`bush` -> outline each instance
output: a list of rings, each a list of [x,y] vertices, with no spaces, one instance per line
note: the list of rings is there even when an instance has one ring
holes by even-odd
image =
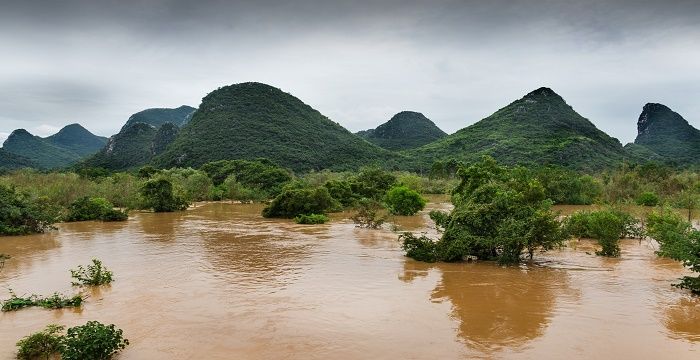
[[[28,194],[20,193],[13,188],[0,185],[0,235],[23,235],[35,233],[41,233],[51,228],[53,223],[58,219],[58,212],[56,208],[43,200],[32,199]]]
[[[89,321],[85,325],[69,328],[62,342],[60,352],[62,360],[102,360],[111,358],[114,354],[123,349],[129,344],[128,339],[123,338],[123,331],[116,328],[114,324],[106,325],[102,324],[96,321]]]
[[[78,280],[72,283],[77,286],[84,285],[102,285],[111,283],[113,280],[113,273],[103,266],[101,261],[97,259],[92,259],[92,265],[87,265],[87,269],[80,264],[77,269],[71,269],[70,272],[73,279]]]
[[[659,198],[658,197],[655,193],[651,192],[644,192],[636,199],[636,203],[639,205],[646,206],[657,206],[659,202]]]
[[[385,194],[396,182],[396,177],[392,174],[378,167],[365,167],[360,170],[359,174],[350,180],[350,184],[353,192],[361,197],[380,200]]]
[[[656,254],[679,261],[686,267],[696,273],[700,273],[700,231],[693,228],[691,224],[683,219],[681,216],[668,209],[658,212],[653,212],[647,216],[647,233],[659,243],[659,250]],[[684,276],[679,284],[674,284],[674,286],[687,289],[696,294],[700,294],[700,276],[696,277]]]
[[[429,262],[434,262],[438,259],[436,243],[432,239],[428,238],[424,235],[417,237],[411,233],[406,232],[400,235],[399,239],[402,249],[407,253],[405,255],[418,261]]]
[[[268,206],[263,209],[262,215],[265,217],[273,217],[292,218],[299,215],[322,214],[338,205],[325,187],[319,187],[314,189],[306,188],[296,188],[286,189],[274,199],[271,202]]]
[[[3,302],[1,311],[15,311],[27,307],[38,306],[49,309],[56,309],[68,307],[79,307],[85,299],[79,294],[72,297],[67,297],[58,293],[55,293],[49,297],[43,298],[37,295],[32,295],[28,297],[18,297],[15,293],[10,290],[11,297]]]
[[[106,199],[102,198],[98,198],[82,197],[71,204],[66,221],[72,222],[79,221],[97,220],[108,221],[123,221],[128,219],[128,214],[125,212],[120,210],[114,209],[113,205]]]
[[[297,224],[323,224],[330,220],[326,215],[322,214],[317,214],[303,215],[303,214],[295,217],[294,220]]]
[[[171,182],[165,179],[154,179],[146,182],[142,187],[140,191],[141,196],[144,197],[145,207],[151,209],[155,212],[169,212],[185,210],[189,205],[183,198],[173,195],[173,186]]]
[[[234,175],[230,175],[224,182],[222,186],[224,190],[224,197],[232,200],[247,201],[260,201],[268,199],[268,195],[265,191],[258,189],[250,188],[244,185],[237,181]]]
[[[387,205],[389,212],[396,215],[400,215],[409,216],[414,215],[425,207],[426,201],[419,193],[404,186],[397,186],[390,189],[385,196],[385,202]]]
[[[42,331],[31,334],[23,338],[16,343],[18,349],[16,358],[24,360],[45,359],[49,359],[59,353],[61,347],[61,343],[63,338],[62,333],[65,327],[53,324],[49,325]]]
[[[383,208],[381,204],[375,200],[365,198],[359,201],[357,207],[357,213],[350,217],[357,226],[372,229],[378,229],[385,221],[387,217],[380,214],[380,213]]]
[[[432,210],[428,213],[430,218],[435,224],[437,229],[442,231],[446,228],[449,223],[450,219],[450,215],[448,212],[436,210]]]
[[[323,185],[327,188],[330,195],[343,206],[346,207],[350,206],[358,199],[353,192],[350,184],[348,181],[340,180],[329,180]]]
[[[635,218],[629,214],[618,210],[610,209],[593,211],[580,211],[571,215],[564,221],[566,233],[571,236],[596,239],[603,248],[595,253],[602,256],[616,257],[620,255],[620,250],[618,240],[638,232],[636,225],[637,222]]]

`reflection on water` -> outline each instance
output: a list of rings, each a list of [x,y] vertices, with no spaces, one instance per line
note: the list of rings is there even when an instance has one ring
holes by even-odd
[[[425,264],[404,258],[391,223],[380,231],[355,228],[347,214],[334,214],[332,223],[310,226],[298,225],[289,220],[262,219],[260,205],[209,203],[178,214],[135,213],[127,223],[63,223],[58,231],[36,236],[0,238],[0,252],[13,255],[0,276],[0,297],[9,286],[19,293],[74,293],[68,270],[97,256],[114,271],[116,280],[111,286],[86,290],[89,298],[82,308],[57,311],[32,309],[0,314],[0,359],[12,359],[16,340],[53,322],[71,326],[94,320],[118,324],[132,342],[119,359],[271,359],[371,359],[538,358],[656,358],[691,359],[698,358],[700,326],[698,299],[668,285],[684,274],[677,262],[656,258],[652,243],[634,241],[624,242],[622,259],[605,259],[587,254],[596,247],[591,241],[573,242],[571,247],[539,255],[536,264],[506,268],[487,263],[465,264]],[[422,232],[438,237],[426,212],[414,217],[395,217],[391,219],[399,230]],[[450,204],[432,202],[430,209],[448,209]]]

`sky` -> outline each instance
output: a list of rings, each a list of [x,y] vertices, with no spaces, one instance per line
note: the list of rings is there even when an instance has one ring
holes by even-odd
[[[294,95],[353,132],[377,126],[401,110],[420,111],[449,134],[478,121],[535,89],[547,85],[563,97],[575,110],[624,144],[634,140],[638,115],[646,102],[662,102],[700,129],[700,1],[694,0],[527,0],[433,0],[429,1],[395,0],[355,1],[309,0],[268,1],[178,0],[26,0],[13,2],[0,0],[0,142],[14,129],[23,128],[39,136],[48,136],[67,124],[78,122],[97,135],[110,136],[117,132],[131,114],[147,108],[185,105],[198,106],[203,96],[221,86],[250,81],[267,83]]]

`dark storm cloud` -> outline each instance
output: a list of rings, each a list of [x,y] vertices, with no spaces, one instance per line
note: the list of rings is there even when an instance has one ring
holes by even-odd
[[[482,118],[536,87],[551,86],[576,109],[604,130],[626,142],[634,138],[636,117],[646,101],[664,102],[699,127],[700,108],[700,1],[555,1],[551,0],[431,1],[193,1],[171,0],[137,1],[28,1],[0,3],[0,44],[4,50],[0,78],[0,136],[20,126],[39,133],[75,121],[104,136],[114,133],[132,113],[148,107],[197,105],[203,95],[221,85],[246,81],[263,81],[287,90],[351,130],[373,127],[403,109],[420,110],[450,133]]]

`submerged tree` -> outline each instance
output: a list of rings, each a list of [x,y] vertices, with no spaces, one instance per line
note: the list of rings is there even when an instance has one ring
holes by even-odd
[[[665,209],[660,212],[652,212],[647,219],[647,234],[660,244],[658,255],[670,258],[679,261],[693,272],[700,273],[700,231],[693,228],[691,224],[669,209]],[[685,276],[677,286],[681,288],[689,289],[696,294],[700,294],[700,276],[695,277]]]
[[[146,182],[140,190],[140,193],[144,200],[145,207],[153,209],[154,212],[170,212],[184,210],[190,205],[185,200],[173,194],[173,186],[171,182],[165,179],[154,179]]]

